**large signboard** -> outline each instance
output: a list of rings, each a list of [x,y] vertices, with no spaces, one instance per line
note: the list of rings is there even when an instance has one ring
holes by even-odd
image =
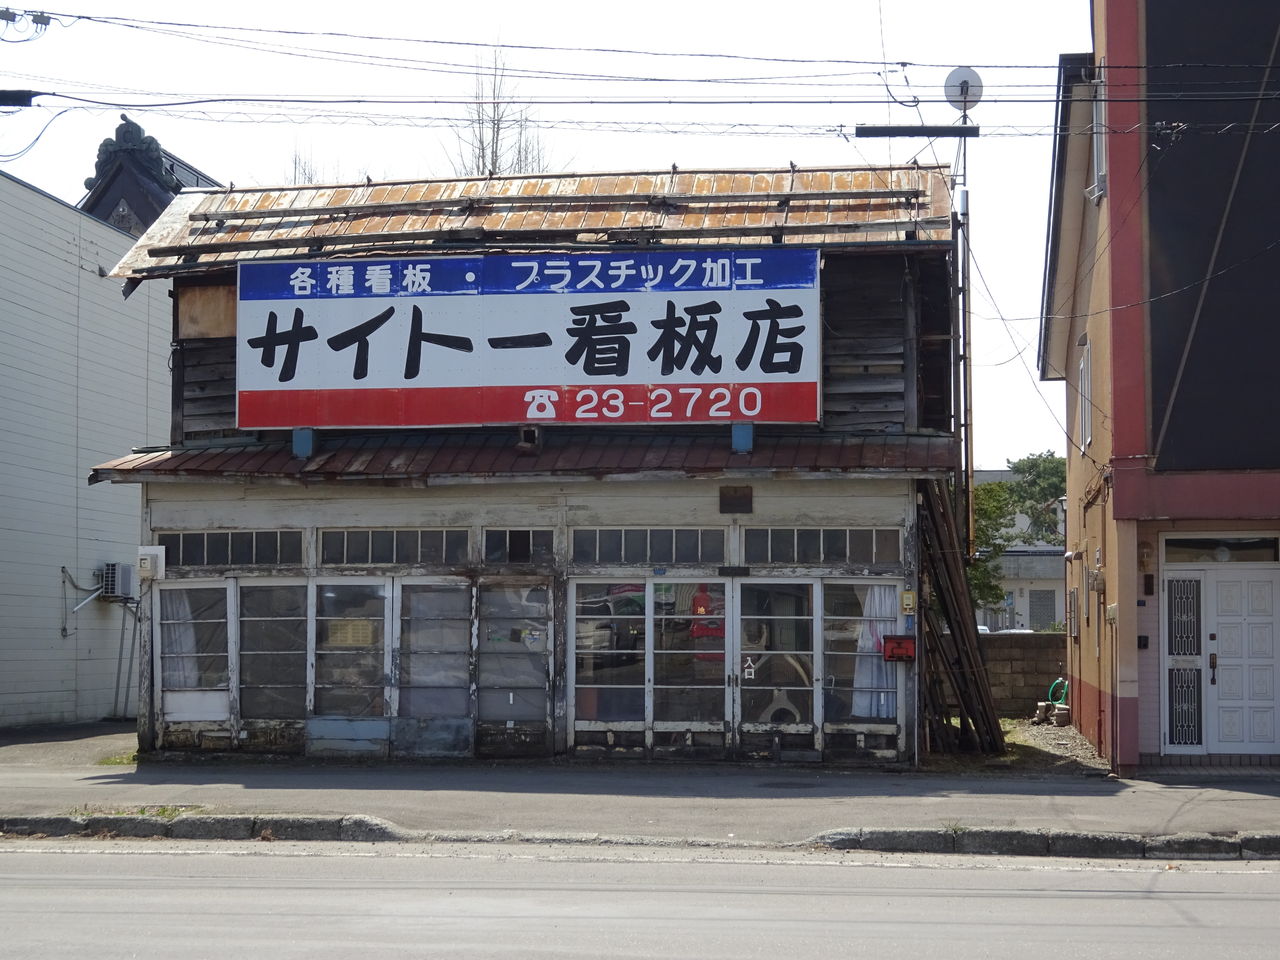
[[[809,249],[684,251],[585,255],[519,255],[252,263],[239,266],[237,333],[238,425],[243,428],[320,427],[385,427],[538,423],[614,423],[815,422],[819,419],[821,349],[817,251]]]

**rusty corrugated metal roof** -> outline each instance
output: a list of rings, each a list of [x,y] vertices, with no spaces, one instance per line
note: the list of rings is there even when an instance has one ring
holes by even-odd
[[[658,243],[719,245],[776,243],[814,245],[854,242],[949,241],[951,205],[945,165],[736,171],[698,171],[541,175],[341,185],[190,191],[180,194],[114,270],[114,277],[167,276],[221,270],[244,260],[451,252],[482,249],[645,246]]]
[[[541,450],[529,453],[516,448],[513,434],[503,433],[435,433],[416,436],[400,434],[328,440],[312,458],[294,458],[287,443],[139,452],[94,467],[89,483],[167,480],[287,479],[302,482],[375,482],[423,485],[464,477],[471,483],[478,477],[585,476],[598,478],[623,474],[709,476],[739,472],[827,472],[908,473],[953,470],[957,451],[954,438],[913,436],[848,437],[815,436],[802,438],[757,436],[752,453],[733,454],[726,435],[615,434],[601,432],[585,436],[551,432]]]

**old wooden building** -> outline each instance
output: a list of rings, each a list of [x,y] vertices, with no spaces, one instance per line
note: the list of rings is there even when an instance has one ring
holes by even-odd
[[[142,558],[151,611],[142,746],[401,756],[595,755],[910,759],[916,748],[915,601],[922,561],[916,522],[919,484],[954,479],[960,462],[960,335],[955,304],[953,223],[946,169],[917,167],[541,176],[182,193],[115,271],[130,284],[164,277],[174,284],[172,440],[98,466],[90,480],[144,484],[146,540]]]

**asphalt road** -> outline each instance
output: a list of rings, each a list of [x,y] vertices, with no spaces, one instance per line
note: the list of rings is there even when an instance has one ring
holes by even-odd
[[[32,960],[78,956],[100,958],[288,958],[413,957],[699,958],[865,957],[883,960],[941,955],[953,960],[1066,956],[1078,950],[1090,958],[1273,958],[1280,933],[1280,867],[1254,864],[1020,862],[968,857],[929,858],[828,852],[766,853],[661,849],[392,845],[198,844],[60,841],[0,842],[0,954]]]

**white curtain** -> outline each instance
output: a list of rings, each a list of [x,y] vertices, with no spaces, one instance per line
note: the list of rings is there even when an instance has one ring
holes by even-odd
[[[896,716],[896,679],[895,664],[883,661],[883,636],[893,632],[897,622],[897,588],[891,585],[873,585],[868,588],[863,610],[864,619],[859,634],[851,703],[851,715],[856,717],[891,718]]]
[[[160,593],[161,621],[161,646],[162,684],[164,689],[188,689],[197,687],[199,681],[196,640],[189,594],[186,590],[162,589]]]

